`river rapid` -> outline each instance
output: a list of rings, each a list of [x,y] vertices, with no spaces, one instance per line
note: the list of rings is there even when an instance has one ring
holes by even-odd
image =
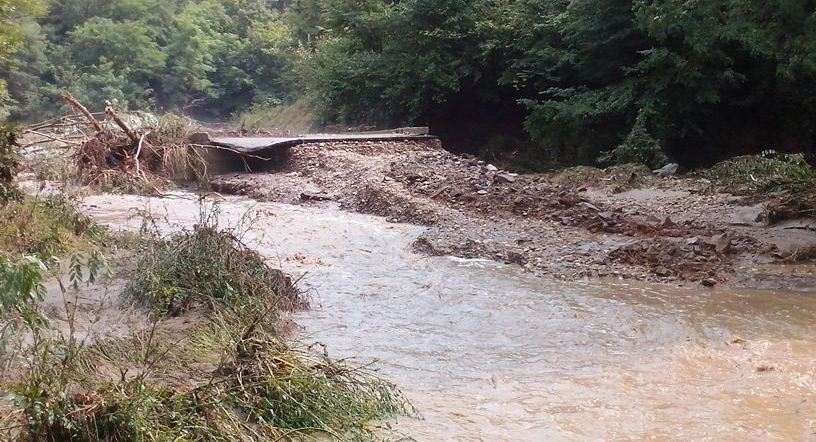
[[[242,225],[246,243],[270,258],[272,263],[297,277],[303,276],[300,285],[311,293],[312,309],[295,314],[298,341],[325,343],[331,356],[366,363],[375,361],[381,375],[398,384],[419,411],[422,419],[402,418],[390,424],[398,433],[417,440],[468,440],[705,439],[722,440],[815,439],[816,426],[816,293],[803,292],[689,289],[615,281],[564,282],[534,277],[518,268],[489,261],[425,256],[414,253],[410,246],[424,228],[387,222],[381,218],[345,212],[333,206],[298,206],[261,202],[235,197],[217,197],[223,225]],[[200,213],[199,195],[179,191],[162,198],[97,194],[84,198],[82,209],[101,223],[116,229],[135,229],[142,223],[133,212],[148,210],[164,229],[195,225]]]

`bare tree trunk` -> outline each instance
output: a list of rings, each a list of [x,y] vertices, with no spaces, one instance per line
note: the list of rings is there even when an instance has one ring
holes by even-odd
[[[71,108],[83,115],[97,132],[102,132],[103,129],[99,123],[82,103],[81,103],[69,93],[65,92],[62,96],[64,100],[68,103]]]

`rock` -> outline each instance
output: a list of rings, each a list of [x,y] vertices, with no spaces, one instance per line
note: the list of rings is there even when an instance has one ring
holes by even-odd
[[[661,227],[666,228],[676,227],[676,223],[668,216],[666,216],[663,221],[660,225]]]
[[[714,246],[716,252],[721,254],[727,251],[730,245],[730,241],[725,234],[713,235],[708,242],[710,245]]]
[[[522,253],[515,251],[510,251],[506,252],[505,262],[513,264],[522,265],[527,264],[527,259]]]
[[[613,219],[614,215],[614,213],[609,211],[605,211],[603,212],[599,212],[598,215],[599,218],[605,221],[609,221]]]
[[[757,226],[764,225],[767,218],[767,214],[763,204],[759,204],[754,206],[736,206],[730,216],[730,225],[751,226]]]
[[[489,171],[493,171],[494,172],[499,170],[497,167],[491,164],[487,164],[489,165],[485,166],[485,169]]]
[[[482,195],[484,195],[488,193],[486,190],[479,190],[477,193],[477,194]]]
[[[500,182],[508,183],[512,183],[516,181],[516,177],[514,175],[506,173],[500,173],[495,176],[495,181]]]
[[[654,174],[660,177],[665,177],[674,176],[677,172],[679,168],[679,164],[675,163],[670,163],[659,169],[653,171]]]
[[[332,196],[322,193],[301,192],[300,199],[304,201],[329,201],[333,199]]]
[[[588,202],[584,201],[583,201],[578,204],[578,205],[594,211],[597,212],[601,211],[600,210],[598,207]]]
[[[654,273],[658,276],[662,277],[666,277],[671,276],[671,271],[666,268],[667,267],[661,266],[659,266],[654,269]]]

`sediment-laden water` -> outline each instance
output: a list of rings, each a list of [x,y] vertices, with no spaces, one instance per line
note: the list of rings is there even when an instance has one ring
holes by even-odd
[[[423,228],[389,223],[380,218],[348,213],[332,207],[303,207],[226,197],[219,205],[223,223],[250,228],[245,240],[295,276],[306,274],[300,284],[312,291],[312,309],[295,315],[300,341],[324,343],[334,358],[354,357],[360,363],[376,360],[382,375],[399,384],[422,414],[423,420],[402,419],[392,424],[401,434],[421,440],[698,439],[811,439],[816,431],[816,295],[800,292],[683,290],[661,286],[604,281],[568,283],[532,277],[515,267],[489,262],[417,255],[409,247]],[[165,198],[103,195],[87,197],[82,206],[101,223],[117,228],[136,228],[142,221],[131,217],[134,210],[148,209],[162,226],[194,225],[199,216],[198,195],[177,192]]]

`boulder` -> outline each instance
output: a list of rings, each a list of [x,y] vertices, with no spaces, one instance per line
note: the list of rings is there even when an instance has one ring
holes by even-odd
[[[495,178],[494,178],[496,182],[505,183],[512,183],[516,181],[516,177],[515,174],[503,173],[498,173]]]
[[[679,168],[679,164],[675,163],[671,163],[666,165],[659,169],[653,171],[654,174],[660,177],[668,177],[673,176],[677,173]]]

